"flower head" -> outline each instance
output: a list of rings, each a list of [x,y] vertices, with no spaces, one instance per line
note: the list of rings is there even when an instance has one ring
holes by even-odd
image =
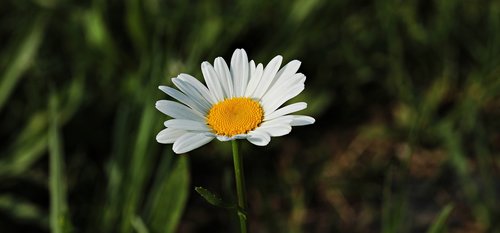
[[[291,132],[291,127],[311,124],[315,121],[313,117],[290,114],[307,108],[306,102],[295,103],[282,107],[284,103],[302,92],[304,88],[305,75],[297,72],[301,64],[295,59],[280,69],[282,56],[275,56],[265,67],[261,64],[256,65],[253,60],[249,62],[245,49],[236,49],[231,59],[230,69],[222,57],[216,58],[213,66],[206,61],[201,64],[202,72],[207,86],[188,74],[181,74],[171,80],[179,90],[166,86],[160,86],[159,89],[178,101],[162,100],[156,102],[156,108],[163,113],[173,118],[164,122],[166,128],[159,132],[156,139],[159,143],[173,143],[173,151],[178,154],[188,152],[201,146],[216,138],[221,141],[226,141],[238,139],[246,139],[257,146],[265,146],[270,142],[270,138],[285,135]]]

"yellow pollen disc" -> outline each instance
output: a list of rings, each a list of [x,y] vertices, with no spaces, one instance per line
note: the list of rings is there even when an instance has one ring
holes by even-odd
[[[211,128],[215,134],[231,137],[238,134],[244,134],[258,127],[263,120],[263,110],[259,103],[249,98],[241,97],[226,99],[212,106],[207,115],[207,123]]]

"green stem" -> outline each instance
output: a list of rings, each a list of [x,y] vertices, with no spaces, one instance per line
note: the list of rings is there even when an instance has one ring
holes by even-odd
[[[238,208],[237,212],[239,218],[241,233],[247,233],[247,227],[246,208],[247,204],[246,203],[246,193],[244,176],[243,161],[239,154],[238,149],[238,144],[237,140],[232,140],[232,148],[234,165],[236,185],[238,200]]]

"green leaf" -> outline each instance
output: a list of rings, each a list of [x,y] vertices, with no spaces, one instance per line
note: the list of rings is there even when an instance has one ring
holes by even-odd
[[[454,207],[453,204],[449,203],[451,204],[446,205],[441,211],[439,215],[434,222],[427,232],[428,233],[441,233],[445,232],[446,222]]]
[[[215,206],[223,208],[230,209],[235,208],[235,205],[233,204],[228,203],[224,201],[223,201],[221,197],[202,187],[195,187],[195,191],[201,196],[209,203]]]

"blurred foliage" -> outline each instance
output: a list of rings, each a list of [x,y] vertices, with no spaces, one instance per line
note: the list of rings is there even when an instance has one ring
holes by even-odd
[[[160,145],[154,139],[165,117],[154,108],[154,101],[167,97],[157,90],[157,85],[171,85],[170,78],[182,72],[201,77],[199,63],[221,56],[228,60],[234,48],[245,48],[251,59],[264,63],[279,53],[287,60],[302,60],[301,72],[308,77],[306,91],[295,99],[309,102],[309,108],[303,112],[318,119],[313,126],[295,128],[289,136],[274,139],[265,149],[243,144],[250,204],[249,216],[251,232],[500,232],[500,173],[500,1],[408,0],[352,1],[328,0],[261,1],[99,0],[3,0],[0,4],[0,160],[0,231],[6,232],[232,232],[236,219],[227,212],[208,206],[198,195],[192,195],[195,186],[203,185],[233,198],[230,149],[227,143],[214,142],[185,156],[173,156],[170,146]]]

